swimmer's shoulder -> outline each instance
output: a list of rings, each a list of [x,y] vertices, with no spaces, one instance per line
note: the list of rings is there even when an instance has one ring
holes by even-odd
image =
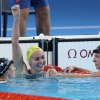
[[[100,71],[96,72],[91,72],[91,75],[94,77],[100,77]]]

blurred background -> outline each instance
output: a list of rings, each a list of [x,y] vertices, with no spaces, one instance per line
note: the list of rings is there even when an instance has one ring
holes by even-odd
[[[51,36],[56,35],[84,35],[89,34],[87,35],[94,34],[99,34],[100,28],[100,0],[49,0],[50,11],[51,27]],[[36,26],[35,20],[35,16],[33,15],[29,15],[27,23],[27,27],[26,36],[36,36],[36,29],[35,24]],[[8,18],[7,32],[7,36],[11,36],[13,20],[13,18],[11,14]],[[2,21],[3,17],[1,17],[1,31],[2,29],[3,23]],[[29,8],[32,9],[34,8]]]

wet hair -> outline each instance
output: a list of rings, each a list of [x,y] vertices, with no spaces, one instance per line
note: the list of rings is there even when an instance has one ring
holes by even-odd
[[[95,49],[94,48],[93,53],[100,53],[100,45]]]
[[[8,60],[7,58],[0,58],[0,77],[8,70],[10,66],[13,62],[12,60]]]

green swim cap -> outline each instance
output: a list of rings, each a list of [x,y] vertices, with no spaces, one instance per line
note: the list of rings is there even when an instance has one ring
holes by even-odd
[[[27,53],[27,60],[29,61],[33,53],[38,50],[42,50],[40,47],[36,46],[32,46],[28,48]]]

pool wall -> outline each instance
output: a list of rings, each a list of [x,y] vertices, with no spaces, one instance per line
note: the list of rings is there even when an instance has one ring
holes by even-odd
[[[100,36],[98,35],[79,35],[73,36],[74,35],[70,36],[53,36],[37,37],[26,37],[20,38],[20,45],[23,52],[24,58],[24,60],[28,66],[28,64],[26,58],[26,52],[28,47],[32,45],[37,45],[41,47],[45,52],[45,55],[47,60],[47,64],[52,64],[60,66],[62,68],[64,68],[68,66],[78,66],[83,68],[87,68],[91,70],[96,71],[95,66],[93,62],[93,49],[95,49],[100,43]],[[0,41],[0,57],[6,57],[10,59],[12,59],[12,52],[11,37],[6,38],[2,38],[1,36]]]

